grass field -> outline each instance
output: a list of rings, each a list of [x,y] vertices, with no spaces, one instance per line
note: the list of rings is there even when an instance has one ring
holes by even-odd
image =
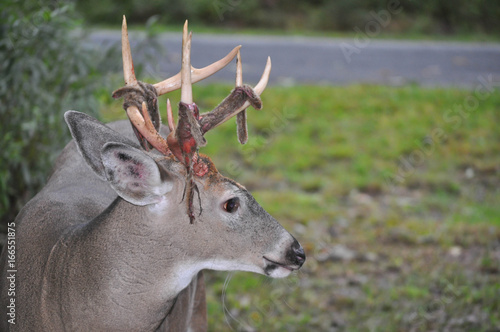
[[[264,208],[280,221],[306,248],[307,260],[303,268],[289,279],[275,280],[248,273],[234,273],[226,279],[227,273],[206,272],[210,331],[499,331],[500,325],[500,92],[485,90],[431,89],[416,86],[392,87],[356,85],[346,87],[300,86],[288,88],[272,86],[263,93],[263,111],[248,110],[250,141],[243,147],[237,142],[234,120],[207,134],[208,146],[201,151],[211,156],[221,172],[246,186]],[[225,85],[202,85],[194,87],[194,98],[202,110],[211,110],[232,88]],[[107,121],[125,116],[116,101],[102,113]],[[174,93],[171,98],[176,104],[179,95]]]

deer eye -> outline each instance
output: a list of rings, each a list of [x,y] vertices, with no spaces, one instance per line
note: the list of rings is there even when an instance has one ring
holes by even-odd
[[[223,204],[223,208],[226,212],[231,213],[232,213],[236,212],[240,205],[240,202],[238,197],[235,197],[228,200]]]

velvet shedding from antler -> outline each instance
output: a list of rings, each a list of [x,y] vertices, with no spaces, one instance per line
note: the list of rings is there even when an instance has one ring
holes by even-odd
[[[176,75],[156,84],[150,84],[138,81],[135,76],[125,16],[122,25],[122,52],[125,86],[113,92],[113,98],[124,98],[123,107],[126,111],[135,133],[142,147],[146,150],[155,149],[167,157],[174,158],[183,164],[187,169],[185,196],[187,200],[187,211],[191,224],[195,219],[193,206],[194,192],[199,192],[193,177],[206,175],[209,168],[198,155],[199,148],[206,145],[204,134],[233,117],[237,115],[237,126],[238,140],[243,144],[247,142],[246,109],[250,106],[256,109],[262,109],[260,96],[267,85],[271,68],[271,62],[269,56],[259,83],[253,88],[242,83],[242,66],[240,52],[241,46],[237,46],[223,58],[212,64],[200,69],[192,67],[190,59],[192,33],[188,33],[188,24],[186,20],[183,31],[181,71]],[[230,63],[237,55],[236,87],[216,108],[209,112],[200,114],[198,107],[193,101],[192,90],[192,84],[212,75]],[[158,106],[158,96],[181,88],[181,99],[179,103],[177,127],[174,123],[170,101],[167,99],[167,115],[170,132],[166,139],[159,134],[161,122]]]

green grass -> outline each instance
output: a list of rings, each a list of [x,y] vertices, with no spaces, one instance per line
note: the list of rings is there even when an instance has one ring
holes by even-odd
[[[275,280],[248,273],[235,273],[225,289],[225,310],[221,300],[226,273],[207,272],[210,330],[307,331],[326,331],[335,328],[348,331],[426,331],[430,330],[481,331],[500,329],[500,129],[500,91],[495,91],[479,102],[473,110],[462,114],[450,112],[475,96],[474,91],[455,89],[429,89],[416,86],[396,87],[356,85],[345,87],[305,86],[268,88],[263,94],[264,110],[248,110],[250,140],[244,147],[237,143],[234,120],[205,135],[209,143],[201,152],[210,155],[221,172],[246,186],[263,206],[302,242],[308,256],[305,267],[289,279]],[[224,85],[196,85],[193,92],[195,100],[203,111],[210,110],[229,93],[231,87]],[[318,257],[340,244],[355,252],[355,259],[344,261],[323,261]],[[102,113],[106,121],[125,116],[118,102],[110,103],[103,95],[103,102],[109,105]],[[178,92],[169,96],[176,103],[179,99]]]

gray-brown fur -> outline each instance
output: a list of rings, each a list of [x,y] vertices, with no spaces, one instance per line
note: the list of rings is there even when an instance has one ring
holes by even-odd
[[[237,133],[238,139],[241,144],[246,144],[248,140],[247,118],[247,114],[246,109],[237,114],[236,120],[237,128]]]

